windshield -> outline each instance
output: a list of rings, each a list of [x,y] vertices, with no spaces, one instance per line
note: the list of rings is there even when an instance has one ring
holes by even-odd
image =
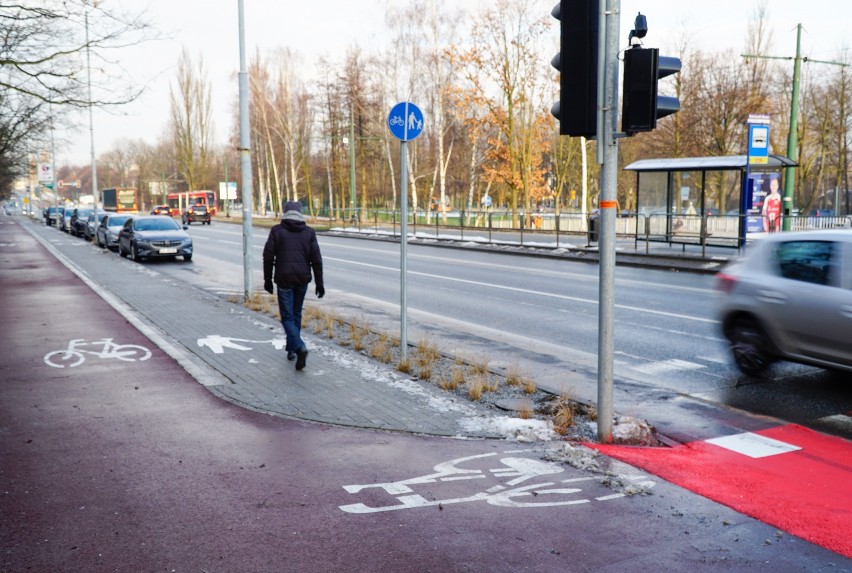
[[[141,219],[134,222],[134,229],[141,231],[164,231],[168,230],[171,231],[180,229],[180,227],[172,218],[158,217],[157,218],[145,219]]]
[[[129,219],[129,216],[110,216],[107,221],[107,225],[111,227],[119,227],[123,226],[125,222]]]

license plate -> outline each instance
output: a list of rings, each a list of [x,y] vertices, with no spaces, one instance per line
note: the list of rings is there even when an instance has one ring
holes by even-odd
[[[160,254],[173,254],[177,253],[177,248],[162,248],[158,250]]]

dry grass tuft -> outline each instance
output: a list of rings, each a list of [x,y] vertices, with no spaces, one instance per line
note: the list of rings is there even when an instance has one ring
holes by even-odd
[[[260,311],[263,305],[263,298],[257,294],[253,294],[245,301],[244,305],[249,309],[253,311]]]
[[[324,317],[325,332],[325,336],[330,339],[335,339],[335,327],[337,323],[337,319],[332,315],[329,314]]]
[[[519,365],[517,363],[513,363],[508,367],[506,375],[506,384],[510,386],[520,386],[523,381],[523,377],[521,373]]]
[[[519,409],[518,410],[518,414],[519,418],[524,419],[529,419],[533,416],[534,406],[531,400],[524,400]]]
[[[369,356],[386,364],[390,363],[393,357],[391,344],[388,334],[379,334],[377,339],[370,347],[368,351]]]
[[[458,366],[454,366],[451,371],[451,383],[454,389],[461,385],[465,383],[465,369]]]
[[[365,348],[365,338],[368,333],[368,331],[358,323],[353,322],[349,324],[349,334],[353,349],[360,352]]]
[[[482,396],[485,391],[485,384],[481,376],[475,376],[472,380],[468,382],[468,395],[470,399],[476,401],[480,400]]]
[[[409,358],[402,358],[397,364],[396,369],[403,373],[410,373],[411,369],[411,363]]]
[[[472,361],[471,366],[472,370],[475,375],[486,375],[489,371],[490,358],[484,354],[480,354]]]
[[[522,388],[524,393],[528,394],[532,394],[536,392],[537,388],[535,382],[531,378],[525,377],[523,380]]]
[[[567,393],[562,393],[557,401],[552,418],[554,431],[561,435],[565,435],[570,427],[574,427],[575,411],[574,404]]]

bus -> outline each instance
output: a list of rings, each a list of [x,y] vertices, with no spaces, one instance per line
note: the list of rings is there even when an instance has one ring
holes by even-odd
[[[213,191],[205,190],[201,191],[193,191],[167,194],[166,203],[169,207],[171,216],[181,216],[188,207],[196,205],[205,205],[209,213],[213,216],[217,213],[217,205],[216,196]]]

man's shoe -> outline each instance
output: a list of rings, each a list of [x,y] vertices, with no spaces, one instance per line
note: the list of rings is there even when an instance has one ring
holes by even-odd
[[[287,359],[288,361],[292,361],[296,359],[297,355],[295,352],[287,352]]]
[[[296,352],[297,354],[297,358],[295,366],[295,370],[301,370],[305,368],[308,351],[305,347]]]

